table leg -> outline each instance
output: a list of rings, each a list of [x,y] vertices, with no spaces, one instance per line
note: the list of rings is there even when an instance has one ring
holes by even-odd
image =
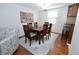
[[[41,37],[39,32],[38,36],[39,44],[41,44]]]

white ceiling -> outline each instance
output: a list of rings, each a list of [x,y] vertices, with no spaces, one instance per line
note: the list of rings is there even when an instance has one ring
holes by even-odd
[[[27,7],[29,7],[40,10],[45,9],[58,8],[56,7],[68,6],[72,4],[70,3],[49,3],[48,5],[48,2],[46,6],[46,3],[44,6],[44,3],[17,3],[20,5]],[[44,7],[46,8],[43,8]]]
[[[34,9],[41,10],[42,8],[41,7],[36,4],[38,3],[16,3],[19,5],[32,8]]]

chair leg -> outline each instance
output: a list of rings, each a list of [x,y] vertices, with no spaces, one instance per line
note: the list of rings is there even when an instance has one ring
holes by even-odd
[[[47,34],[46,36],[46,41],[47,39]]]
[[[40,35],[38,36],[39,46],[41,43],[41,36]]]
[[[35,41],[39,40],[38,39],[38,37],[35,37]]]
[[[44,37],[42,37],[42,41],[44,44]]]
[[[31,38],[30,40],[30,47],[31,45]]]
[[[49,33],[48,35],[48,40],[49,38]]]
[[[27,38],[25,38],[25,43],[27,43]]]

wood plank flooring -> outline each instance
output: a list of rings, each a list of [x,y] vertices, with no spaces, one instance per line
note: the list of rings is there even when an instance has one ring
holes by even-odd
[[[19,48],[15,51],[13,55],[33,55],[33,54],[24,48],[25,47],[19,46]]]
[[[62,38],[61,40],[61,35],[59,35],[55,42],[54,47],[55,48],[51,47],[48,53],[48,55],[67,55],[68,53],[68,45],[67,47],[65,38]],[[33,54],[21,46],[19,46],[19,48],[15,51],[14,55],[33,55]]]
[[[59,35],[59,36],[55,42],[54,47],[53,49],[51,46],[51,50],[50,48],[48,55],[68,55],[68,47],[66,41],[66,39],[64,38],[61,39],[61,35]]]

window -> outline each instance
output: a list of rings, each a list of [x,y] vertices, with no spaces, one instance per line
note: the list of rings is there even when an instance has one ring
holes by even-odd
[[[58,11],[56,10],[52,10],[48,11],[48,19],[49,23],[57,24],[56,23],[57,18],[58,14]]]

